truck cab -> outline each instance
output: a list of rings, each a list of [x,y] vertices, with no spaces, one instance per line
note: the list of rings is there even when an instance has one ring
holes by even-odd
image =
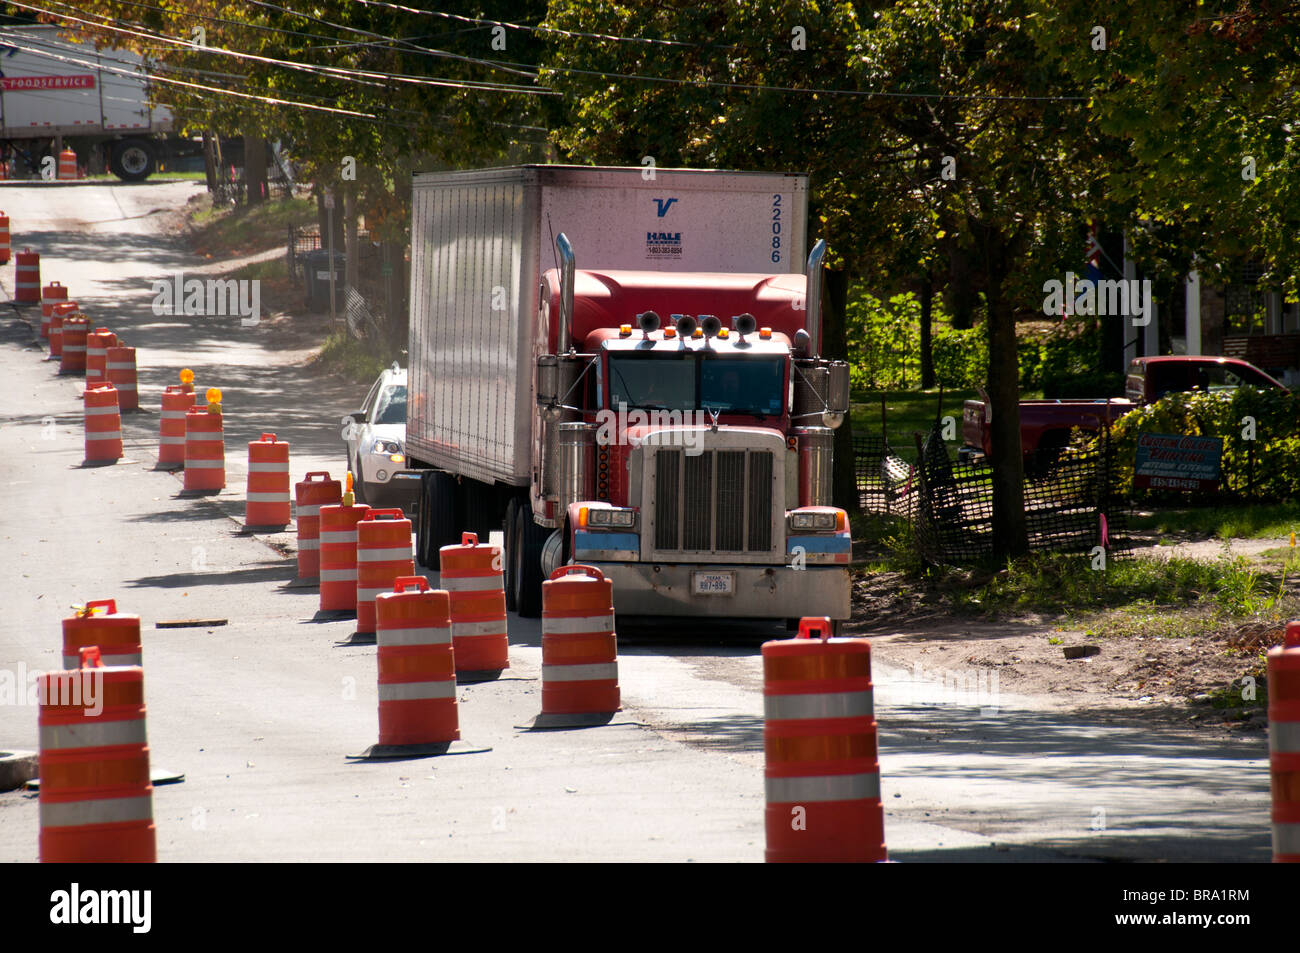
[[[806,276],[577,272],[571,305],[565,301],[565,276],[554,269],[543,278],[543,326],[552,330],[555,351],[539,358],[537,459],[556,463],[538,468],[531,509],[555,530],[542,556],[543,575],[570,561],[596,565],[614,582],[616,608],[623,614],[785,618],[823,614],[840,621],[849,617],[850,536],[846,512],[830,505],[831,437],[847,409],[847,366],[815,357],[804,308]]]

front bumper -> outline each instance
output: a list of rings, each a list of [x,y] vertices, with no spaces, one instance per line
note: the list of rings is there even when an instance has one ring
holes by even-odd
[[[378,503],[400,505],[404,508],[414,505],[419,498],[421,485],[421,471],[406,469],[387,469],[387,479],[381,481],[377,479],[377,474],[382,467],[374,460],[367,458],[363,461],[366,499]]]
[[[613,583],[615,612],[627,615],[670,615],[728,618],[796,618],[806,616],[827,616],[834,620],[850,619],[850,578],[848,567],[820,566],[797,569],[787,566],[703,564],[657,564],[580,560],[600,569]],[[697,595],[693,593],[691,573],[696,571],[716,573],[725,571],[735,573],[734,591],[730,594]]]

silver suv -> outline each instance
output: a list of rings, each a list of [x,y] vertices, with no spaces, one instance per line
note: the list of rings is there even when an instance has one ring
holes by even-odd
[[[407,371],[395,363],[381,374],[367,395],[361,409],[345,417],[343,436],[346,445],[348,468],[353,475],[356,500],[374,506],[392,507],[399,506],[408,513],[413,513],[419,496],[420,471],[407,469],[405,453],[407,394]]]

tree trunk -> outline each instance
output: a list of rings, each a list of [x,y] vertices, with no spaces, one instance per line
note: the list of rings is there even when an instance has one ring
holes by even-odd
[[[999,560],[1028,552],[1027,524],[1024,509],[1024,472],[1020,431],[1018,358],[1014,311],[1002,296],[1002,276],[989,275],[985,293],[989,311],[987,323],[989,348],[988,391],[991,407],[991,462],[993,469],[992,533],[994,557]]]
[[[244,135],[244,162],[246,193],[246,202],[251,205],[265,201],[267,197],[266,142],[261,136]]]
[[[846,313],[849,274],[842,270],[825,270],[824,275],[822,302],[822,325],[821,344],[822,356],[834,360],[845,360],[847,356]],[[834,431],[833,449],[832,503],[852,514],[858,512],[860,507],[859,495],[856,484],[851,415],[846,415],[842,425]]]
[[[208,191],[214,196],[217,190],[218,162],[213,135],[210,131],[206,130],[202,134],[205,175]]]
[[[933,281],[928,272],[921,286],[920,301],[920,345],[921,389],[929,389],[935,387],[935,378],[932,349],[932,325]]]
[[[966,330],[972,328],[974,323],[974,312],[977,299],[977,293],[974,287],[967,253],[960,248],[953,246],[949,252],[948,308],[951,316],[951,325],[953,329]]]
[[[344,247],[346,256],[345,269],[345,280],[348,287],[356,288],[358,283],[359,265],[358,228],[356,207],[355,186],[352,182],[343,187]]]

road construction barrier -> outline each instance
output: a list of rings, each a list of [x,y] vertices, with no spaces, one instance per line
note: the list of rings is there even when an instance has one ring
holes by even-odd
[[[449,597],[445,590],[432,590],[424,576],[405,575],[395,579],[390,590],[376,596],[379,715],[379,742],[380,746],[423,745],[460,740],[456,699],[456,684]]]
[[[183,385],[168,385],[164,390],[161,400],[160,433],[158,460],[160,466],[183,466],[185,461],[186,435],[186,414],[195,404],[195,397],[192,387],[186,392]]]
[[[98,647],[101,660],[106,666],[142,666],[141,624],[139,615],[118,612],[115,599],[89,601],[73,615],[63,619],[63,666],[66,671],[80,667],[80,652],[89,645]]]
[[[11,253],[10,219],[4,212],[0,210],[0,265],[6,264],[10,261]],[[8,164],[0,160],[0,171]],[[7,177],[0,175],[0,179]]]
[[[156,861],[156,833],[154,829],[142,668],[138,667],[103,667],[96,647],[83,648],[81,669],[43,674],[38,678],[40,751],[39,760],[40,862],[112,863]]]
[[[105,369],[107,381],[118,389],[120,411],[138,410],[137,368],[135,348],[122,345],[119,341],[115,346],[107,348]]]
[[[343,503],[339,505],[323,505],[320,510],[320,610],[325,611],[340,611],[355,610],[357,605],[357,525],[370,510],[367,505]]]
[[[545,727],[594,723],[612,716],[620,707],[612,584],[597,567],[579,564],[558,567],[542,585],[542,714],[534,727]]]
[[[87,336],[86,355],[86,380],[88,384],[107,381],[106,373],[107,357],[108,348],[117,344],[117,335],[106,328],[101,327],[89,332]]]
[[[320,511],[322,506],[341,504],[341,485],[339,481],[330,479],[329,472],[315,471],[308,473],[303,481],[295,484],[295,500],[297,531],[298,578],[316,578],[320,571]]]
[[[185,422],[186,428],[183,487],[185,491],[206,491],[219,490],[225,486],[223,414],[219,413],[210,413],[208,407],[193,406],[186,411]]]
[[[279,441],[274,433],[263,433],[259,439],[248,443],[248,470],[246,492],[245,524],[253,526],[286,526],[291,520],[289,463],[290,443]]]
[[[61,333],[60,373],[84,374],[86,367],[86,351],[89,328],[89,320],[81,311],[64,316]]]
[[[85,462],[106,462],[121,459],[123,455],[123,446],[118,393],[111,383],[90,384],[83,393],[84,417]]]
[[[390,589],[397,578],[413,576],[415,570],[412,546],[412,525],[401,509],[371,509],[356,526],[357,592],[356,598],[357,632],[372,633],[376,631],[375,601],[379,594]]]
[[[52,307],[51,312],[49,336],[49,355],[47,359],[61,358],[62,350],[62,328],[66,317],[80,312],[79,304],[74,301],[58,302]]]
[[[859,639],[832,638],[830,618],[801,618],[797,638],[764,643],[762,650],[764,670],[766,821],[767,862],[877,862],[886,860],[871,676],[869,642]]]
[[[15,291],[13,299],[16,303],[40,303],[40,255],[28,248],[16,255]]]
[[[71,149],[65,148],[59,154],[57,172],[57,178],[60,180],[74,180],[78,178],[77,159],[75,152]]]
[[[452,630],[458,673],[501,671],[509,667],[507,620],[503,583],[501,547],[480,544],[475,533],[462,533],[462,544],[444,546],[439,549],[440,586],[450,593]]]
[[[48,339],[50,322],[54,305],[68,300],[68,288],[53,280],[49,285],[42,287],[41,300],[42,320],[40,333],[42,338]]]
[[[1270,765],[1272,802],[1272,827],[1273,861],[1281,863],[1300,863],[1300,620],[1286,625],[1284,646],[1271,648],[1267,656],[1267,671]]]

